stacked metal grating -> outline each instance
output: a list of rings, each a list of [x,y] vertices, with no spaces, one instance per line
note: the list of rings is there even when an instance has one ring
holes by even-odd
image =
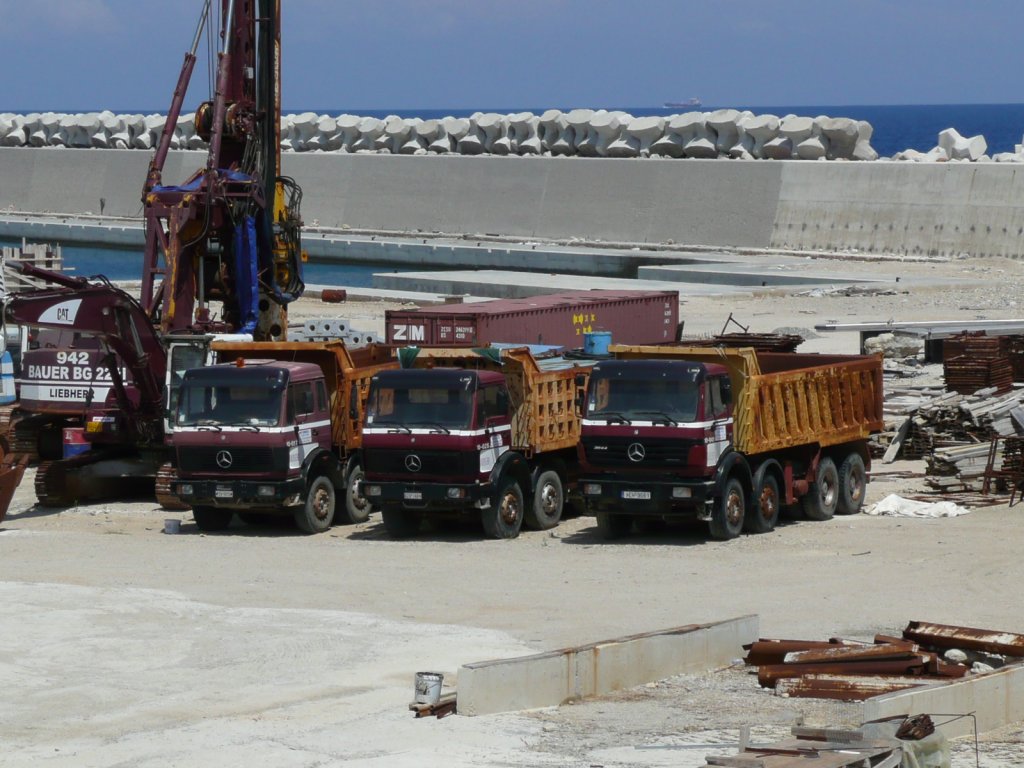
[[[948,389],[965,394],[970,394],[985,388],[994,387],[998,393],[1011,390],[1014,379],[1014,372],[1010,357],[1010,344],[1007,336],[987,336],[979,332],[960,334],[944,341],[943,345],[945,381]]]
[[[804,340],[802,336],[794,334],[759,333],[728,333],[710,337],[682,338],[679,343],[687,346],[702,347],[734,347],[741,348],[750,347],[759,351],[770,352],[795,352],[797,348]]]

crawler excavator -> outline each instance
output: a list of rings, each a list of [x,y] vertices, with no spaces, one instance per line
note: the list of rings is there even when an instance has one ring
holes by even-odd
[[[302,294],[301,188],[281,171],[280,130],[280,0],[204,0],[191,49],[186,53],[158,146],[148,168],[142,194],[146,236],[140,301],[136,301],[103,278],[71,278],[24,265],[24,270],[53,282],[55,287],[25,292],[8,300],[3,311],[8,322],[63,330],[99,339],[105,365],[92,371],[93,381],[109,376],[112,384],[103,403],[87,400],[84,415],[90,452],[40,465],[35,487],[41,503],[58,505],[122,495],[155,482],[158,499],[173,503],[168,487],[175,474],[165,444],[174,439],[166,415],[175,405],[175,383],[186,368],[205,364],[210,341],[216,334],[278,342],[286,337],[288,304]],[[214,96],[195,111],[196,132],[209,144],[205,164],[180,185],[164,184],[163,172],[205,29],[219,28]],[[13,453],[0,467],[0,520],[24,471],[26,458]]]

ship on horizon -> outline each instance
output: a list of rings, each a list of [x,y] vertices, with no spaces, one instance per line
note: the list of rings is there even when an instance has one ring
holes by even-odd
[[[690,99],[684,102],[665,102],[663,105],[664,108],[697,107],[701,107],[702,103],[700,99],[696,97],[691,97]]]

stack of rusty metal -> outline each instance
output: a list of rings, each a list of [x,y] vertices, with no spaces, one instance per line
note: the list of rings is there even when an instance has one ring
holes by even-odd
[[[1008,353],[1015,382],[1024,382],[1024,335],[1007,336]]]
[[[1006,336],[987,336],[982,333],[963,333],[943,341],[944,375],[948,389],[965,394],[970,394],[985,388],[994,387],[998,393],[1011,390],[1014,379],[1014,373],[1010,357],[1010,343]]]
[[[794,352],[804,340],[802,336],[794,334],[756,333],[724,333],[709,337],[681,338],[678,343],[688,346],[703,347],[751,347],[759,351],[772,352]]]
[[[758,666],[758,680],[761,685],[788,696],[859,701],[881,694],[947,681],[965,676],[970,671],[966,665],[944,661],[941,655],[951,648],[1001,654],[1013,657],[1024,657],[1024,635],[915,621],[911,621],[900,637],[876,635],[872,643],[833,638],[827,641],[785,640],[762,639],[743,647],[748,651],[745,663]]]

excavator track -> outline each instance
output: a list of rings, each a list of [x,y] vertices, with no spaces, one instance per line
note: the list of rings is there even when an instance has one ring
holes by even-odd
[[[39,464],[36,471],[35,480],[35,490],[38,502],[42,506],[59,508],[71,506],[75,501],[67,496],[66,466],[60,461],[52,461]]]
[[[171,489],[171,484],[177,477],[176,467],[170,462],[164,462],[158,469],[155,482],[155,493],[157,502],[163,509],[173,511],[182,511],[191,509],[190,505],[181,502]]]

